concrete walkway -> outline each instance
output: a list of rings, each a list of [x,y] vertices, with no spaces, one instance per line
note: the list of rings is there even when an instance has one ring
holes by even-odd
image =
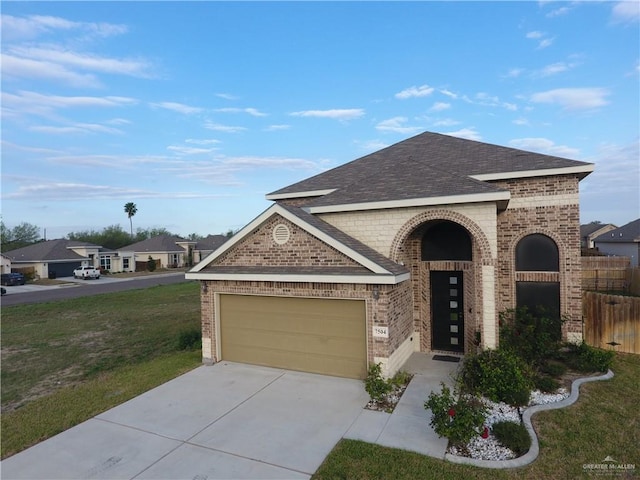
[[[431,360],[431,356],[414,354],[404,369],[416,374],[392,415],[363,409],[369,399],[361,381],[225,362],[209,367],[203,366],[1,462],[1,478],[6,479],[184,479],[309,479],[341,438],[352,438],[444,458],[447,441],[437,437],[428,424],[428,413],[422,406],[431,389],[439,389],[441,381],[451,382],[450,375],[459,364]]]
[[[384,446],[398,448],[444,459],[448,442],[447,438],[439,438],[430,425],[430,412],[424,408],[424,403],[431,391],[440,391],[442,382],[452,387],[454,375],[460,363],[433,360],[433,354],[414,353],[402,369],[415,375],[392,414],[368,410],[363,410],[357,420],[347,432],[344,438],[359,440]]]

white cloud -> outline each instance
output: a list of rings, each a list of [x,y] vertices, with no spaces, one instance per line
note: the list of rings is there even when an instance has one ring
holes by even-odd
[[[412,134],[417,133],[423,130],[423,127],[409,126],[405,125],[408,120],[406,117],[397,116],[383,121],[377,124],[375,128],[380,131],[387,132],[399,133],[404,134]]]
[[[563,62],[556,62],[556,63],[548,65],[539,71],[539,76],[545,77],[550,76],[567,71],[569,70],[569,66]]]
[[[263,117],[268,115],[263,113],[258,110],[254,108],[234,108],[228,107],[230,108],[220,108],[215,110],[216,112],[227,113],[246,113],[250,115],[258,117]]]
[[[185,142],[187,143],[199,145],[213,145],[221,143],[221,141],[216,139],[186,139]]]
[[[238,100],[240,97],[230,94],[226,93],[218,93],[214,95],[218,96],[216,97],[222,98],[226,100]]]
[[[376,140],[358,141],[355,142],[360,148],[368,152],[374,152],[385,148],[389,146],[389,144],[377,139]]]
[[[83,201],[109,199],[129,199],[133,198],[142,199],[189,199],[221,197],[223,195],[193,193],[189,192],[154,192],[156,191],[106,185],[66,182],[37,181],[31,178],[28,183],[23,184],[14,192],[3,194],[4,199],[14,199],[44,201]]]
[[[28,113],[47,114],[56,109],[81,108],[111,108],[128,106],[137,104],[137,100],[129,97],[109,96],[102,97],[84,96],[68,96],[46,95],[30,91],[20,91],[15,94],[2,92],[1,96],[3,105],[12,108],[16,108]]]
[[[423,85],[418,87],[414,86],[408,88],[400,92],[395,94],[395,97],[399,99],[406,99],[416,97],[423,97],[428,96],[432,94],[435,89],[427,85]]]
[[[541,40],[538,45],[539,50],[540,49],[543,49],[548,47],[552,45],[555,39],[556,38],[548,38]]]
[[[237,126],[231,126],[219,124],[211,122],[206,122],[203,127],[210,130],[217,131],[227,133],[238,133],[247,130],[245,127]]]
[[[287,130],[291,128],[291,126],[287,124],[273,124],[275,125],[270,125],[264,130],[269,131],[280,131]]]
[[[524,71],[524,69],[520,68],[511,68],[504,77],[509,78],[518,78]]]
[[[541,153],[549,155],[571,158],[577,158],[580,153],[579,149],[570,147],[563,145],[557,145],[551,140],[544,138],[523,138],[519,139],[514,139],[509,142],[509,145],[514,148]]]
[[[68,69],[63,66],[51,62],[28,59],[21,58],[5,54],[0,54],[0,61],[5,79],[22,78],[51,80],[77,87],[97,87],[101,86],[100,81],[92,74],[75,72]]]
[[[520,118],[513,120],[512,123],[516,125],[523,126],[529,126],[530,124],[529,120],[523,117],[520,117]]]
[[[75,22],[59,17],[35,15],[20,17],[8,15],[1,15],[1,26],[3,33],[3,40],[6,42],[21,39],[32,39],[45,34],[56,31],[79,31],[86,35],[87,34],[99,37],[104,37],[126,33],[128,29],[125,25],[119,24],[84,22]]]
[[[612,18],[614,22],[621,23],[629,23],[636,22],[640,20],[640,3],[636,0],[629,1],[621,1],[616,3],[612,10]]]
[[[549,36],[546,32],[538,31],[530,31],[525,35],[527,39],[538,40],[538,49],[543,49],[548,47],[552,45],[555,39]]]
[[[25,59],[29,59],[48,62],[58,65],[63,65],[72,68],[82,70],[147,78],[152,77],[149,72],[151,65],[146,61],[142,60],[120,59],[75,52],[59,47],[53,47],[49,46],[46,48],[30,46],[28,47],[12,47],[7,51],[11,55]]]
[[[192,107],[184,104],[173,102],[160,102],[156,103],[149,103],[153,107],[161,108],[177,112],[183,114],[188,115],[200,113],[204,111],[204,109],[197,107]]]
[[[571,11],[571,8],[565,6],[553,10],[546,15],[548,18],[552,18],[560,16],[565,15]]]
[[[443,119],[435,120],[433,123],[434,126],[444,126],[448,127],[453,126],[460,124],[460,122],[456,120],[449,118],[445,118]]]
[[[470,128],[466,128],[455,131],[449,132],[442,132],[443,134],[452,136],[471,140],[478,141],[482,140],[481,136],[474,127]]]
[[[453,99],[457,99],[458,97],[458,95],[456,93],[452,92],[447,89],[440,89],[439,91],[440,93]]]
[[[608,89],[602,88],[561,88],[533,94],[530,100],[535,103],[544,103],[559,104],[566,110],[571,111],[592,109],[604,106],[610,103],[605,99],[610,93]]]
[[[517,105],[509,102],[505,102],[501,100],[497,96],[489,94],[485,92],[478,92],[473,99],[470,98],[465,95],[461,98],[468,103],[482,106],[493,107],[499,107],[504,108],[510,111],[515,111],[519,108]]]
[[[430,109],[430,111],[443,111],[451,108],[451,104],[444,102],[436,102]]]
[[[290,114],[291,116],[306,117],[328,118],[333,119],[341,120],[343,121],[356,119],[362,117],[366,112],[362,109],[332,109],[328,110],[310,110],[294,112]]]
[[[65,135],[68,134],[89,134],[96,133],[119,134],[123,133],[121,130],[105,126],[105,125],[85,123],[77,123],[66,126],[32,126],[28,128],[29,130],[41,133]]]
[[[167,147],[167,149],[179,155],[192,155],[205,154],[210,153],[216,150],[215,148],[201,148],[185,146],[175,145],[171,145]]]

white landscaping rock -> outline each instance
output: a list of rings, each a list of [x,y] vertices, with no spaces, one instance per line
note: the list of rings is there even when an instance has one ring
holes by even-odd
[[[479,435],[472,438],[467,445],[468,455],[460,451],[455,447],[450,447],[447,452],[453,455],[466,456],[474,459],[487,460],[507,460],[516,458],[515,453],[500,444],[496,438],[490,433],[488,438],[484,439]],[[488,407],[487,417],[485,421],[485,425],[490,428],[496,423],[503,421],[508,421],[516,423],[521,423],[522,419],[520,409],[512,406],[503,402],[494,402],[486,398],[482,398],[483,403]],[[569,393],[566,388],[561,388],[555,393],[544,393],[538,390],[531,391],[529,406],[536,405],[544,405],[559,402],[569,397]]]

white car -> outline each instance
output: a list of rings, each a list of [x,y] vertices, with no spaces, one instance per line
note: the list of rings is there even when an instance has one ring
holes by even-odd
[[[94,267],[90,266],[83,266],[74,270],[73,273],[74,278],[79,279],[77,278],[84,279],[100,279],[100,271]]]

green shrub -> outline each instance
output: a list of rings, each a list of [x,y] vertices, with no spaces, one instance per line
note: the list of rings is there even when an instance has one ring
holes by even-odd
[[[615,355],[613,351],[604,350],[594,347],[583,342],[580,344],[569,344],[569,354],[567,360],[571,368],[583,372],[607,372]]]
[[[382,377],[381,372],[381,363],[376,364],[372,364],[368,370],[368,374],[364,381],[365,385],[365,389],[370,396],[371,400],[378,401],[382,400],[385,395],[391,391],[392,387],[391,383]]]
[[[466,445],[472,437],[482,432],[487,412],[487,408],[479,399],[472,396],[460,395],[456,400],[446,384],[442,384],[442,393],[432,392],[424,404],[425,409],[431,410],[432,415],[430,424],[439,436],[448,438],[453,445],[460,446]]]
[[[147,263],[147,270],[150,272],[152,272],[156,270],[156,260],[154,259],[149,255]]]
[[[540,371],[543,373],[548,375],[552,377],[559,377],[565,374],[568,368],[562,363],[555,361],[547,361],[541,366]]]
[[[414,375],[402,370],[396,373],[389,381],[390,384],[395,387],[401,387],[408,384]]]
[[[495,423],[492,427],[492,432],[499,442],[505,447],[511,449],[518,457],[524,454],[530,449],[531,443],[531,438],[524,425],[520,423],[505,421]]]
[[[458,379],[463,392],[478,395],[482,395],[496,402],[504,402],[514,406],[520,406],[528,404],[532,385],[529,370],[523,360],[509,350],[486,350],[478,355],[471,356],[465,359]]]
[[[535,376],[534,379],[534,384],[535,388],[545,393],[551,393],[557,391],[561,386],[559,381],[554,378],[547,376]]]
[[[201,342],[202,336],[201,331],[198,327],[193,329],[185,330],[179,333],[178,342],[178,350],[195,350],[201,347]]]
[[[564,321],[562,318],[556,318],[546,313],[544,309],[540,307],[531,312],[526,306],[516,309],[509,309],[499,314],[500,334],[500,348],[511,350],[530,364],[537,366],[541,365],[549,358],[553,357],[561,347],[561,328]]]

